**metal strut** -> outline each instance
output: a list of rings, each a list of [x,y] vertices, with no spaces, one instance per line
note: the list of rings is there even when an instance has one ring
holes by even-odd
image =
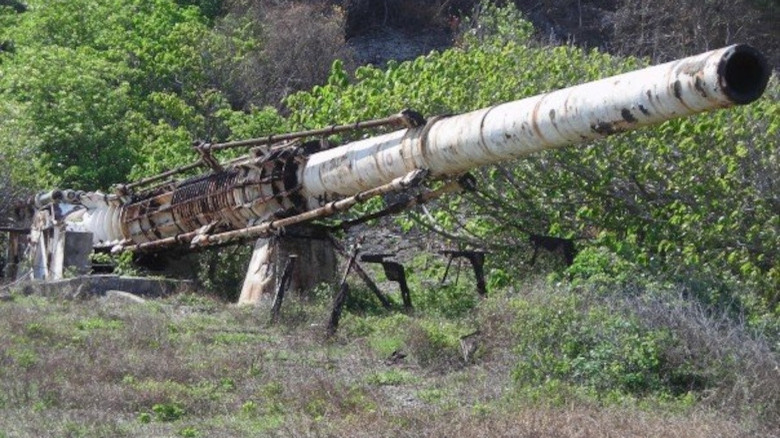
[[[410,128],[426,125],[426,119],[419,113],[410,109],[405,109],[398,114],[384,118],[358,122],[345,125],[332,125],[325,128],[309,130],[283,134],[273,135],[252,139],[213,144],[208,146],[210,150],[222,150],[234,148],[260,146],[307,137],[333,135],[339,133],[363,129],[368,129],[389,126],[396,126]]]

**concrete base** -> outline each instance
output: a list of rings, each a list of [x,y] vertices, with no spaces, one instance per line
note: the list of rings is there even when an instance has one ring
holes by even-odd
[[[122,277],[114,275],[97,275],[95,276],[85,276],[52,281],[32,281],[19,285],[23,293],[54,297],[73,298],[83,298],[93,296],[103,296],[106,292],[111,290],[127,292],[137,296],[150,297],[162,297],[170,295],[187,288],[194,288],[194,282],[169,279],[159,279],[135,277]]]
[[[306,294],[320,283],[334,283],[337,279],[337,271],[338,263],[334,249],[329,240],[322,238],[322,233],[315,228],[303,227],[291,231],[281,237],[261,238],[256,241],[253,254],[246,274],[238,304],[256,304],[265,299],[273,299],[285,266],[290,255],[298,256],[293,272],[288,293]]]
[[[92,233],[84,232],[67,231],[64,223],[59,223],[33,234],[33,244],[36,248],[32,262],[33,266],[33,278],[41,280],[60,280],[67,274],[87,274],[90,268],[90,255],[93,249]]]
[[[91,265],[90,257],[93,250],[93,233],[68,231],[65,235],[63,262],[64,269],[73,269],[77,274],[82,275],[89,273]]]

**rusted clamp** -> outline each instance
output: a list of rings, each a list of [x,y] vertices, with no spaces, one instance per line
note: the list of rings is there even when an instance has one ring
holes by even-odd
[[[198,153],[200,155],[202,162],[216,172],[219,172],[224,170],[223,166],[219,162],[211,153],[212,149],[212,144],[207,142],[201,141],[195,141],[192,146]]]
[[[427,123],[426,119],[418,112],[408,108],[401,111],[399,115],[404,126],[408,128],[414,128],[426,125]]]

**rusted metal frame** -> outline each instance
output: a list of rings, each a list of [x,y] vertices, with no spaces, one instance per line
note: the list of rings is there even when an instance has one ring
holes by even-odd
[[[285,210],[285,205],[284,201],[288,198],[285,194],[284,181],[284,168],[286,160],[286,157],[280,156],[279,159],[270,162],[274,165],[270,168],[271,176],[270,174],[271,180],[269,184],[268,184],[273,194],[272,198],[276,203],[280,209]]]
[[[339,322],[342,310],[347,298],[349,290],[347,283],[347,278],[355,262],[360,249],[360,241],[354,247],[351,255],[347,263],[338,292],[334,298],[333,306],[327,329],[327,336],[330,337],[334,335],[338,327]]]
[[[169,212],[174,213],[184,205],[182,202],[178,204],[171,204],[163,208],[160,208],[153,211],[146,211],[126,220],[126,222],[135,221],[147,217],[151,213],[157,214]],[[273,195],[255,199],[250,202],[248,207],[246,205],[242,206],[252,210],[252,206],[258,204],[265,204],[277,198],[277,196]],[[183,238],[187,235],[194,235],[201,234],[198,228],[198,230],[179,235],[153,241],[145,243],[149,244],[166,241],[171,241]],[[207,212],[214,216],[220,216],[230,213],[233,207],[229,206],[224,207]],[[203,195],[193,198],[188,199],[187,202],[189,204],[201,201],[205,199],[206,201],[217,195],[213,194],[207,195]],[[280,196],[288,196],[295,192],[300,191],[301,187],[299,186],[287,191],[278,192]],[[227,194],[235,188],[231,185],[231,189],[222,191],[221,194]],[[174,222],[179,226],[178,222]]]
[[[366,201],[371,198],[387,193],[404,189],[421,182],[427,172],[423,170],[415,170],[403,177],[399,177],[387,184],[365,191],[344,199],[331,202],[321,207],[310,210],[304,213],[281,219],[269,221],[253,226],[211,235],[201,235],[198,230],[149,242],[138,243],[134,245],[114,247],[113,252],[126,251],[143,251],[152,250],[189,242],[195,245],[209,245],[225,243],[231,241],[261,237],[270,235],[285,227],[308,221],[333,215],[347,210],[358,204]],[[193,240],[197,237],[197,241]]]
[[[182,180],[174,178],[170,178],[158,184],[146,188],[138,194],[138,197],[143,198],[150,195],[148,194],[158,194],[164,192],[171,191],[175,190],[176,186]],[[122,188],[117,188],[120,190]]]
[[[326,128],[316,129],[284,134],[274,135],[258,138],[209,145],[209,150],[220,150],[243,147],[267,145],[272,143],[292,140],[306,137],[317,136],[326,136],[354,130],[375,128],[392,125],[418,126],[420,120],[424,121],[418,113],[410,110],[405,110],[398,114],[384,118],[358,122],[346,125],[332,125]]]
[[[289,159],[284,161],[282,171],[282,178],[281,180],[284,190],[290,192],[289,195],[285,195],[285,200],[292,205],[291,209],[292,213],[296,213],[304,211],[308,208],[308,201],[305,196],[301,193],[301,190],[291,190],[297,188],[301,189],[302,187],[298,178],[298,169],[306,163],[306,157],[296,154]]]
[[[201,154],[201,158],[192,163],[185,165],[130,183],[117,186],[117,190],[122,194],[129,194],[133,189],[162,180],[171,176],[179,174],[200,167],[209,167],[217,171],[224,170],[224,167],[228,167],[255,158],[262,162],[267,162],[266,154],[270,151],[258,148],[254,150],[255,156],[243,155],[227,161],[223,163],[216,162],[211,152],[213,149],[212,145],[205,144],[194,145],[193,148]],[[177,180],[171,179],[162,184],[146,189],[149,191],[177,182]],[[287,148],[295,146],[297,142],[293,141],[276,147],[280,148]],[[256,152],[261,152],[262,154],[257,154]],[[204,155],[208,155],[208,160]]]
[[[423,204],[441,197],[447,194],[460,192],[464,189],[459,181],[448,181],[442,187],[429,191],[420,193],[412,197],[405,201],[395,203],[383,209],[376,212],[367,214],[358,218],[342,222],[337,225],[329,227],[332,231],[339,230],[346,230],[360,224],[387,216],[399,213],[412,207]]]
[[[197,244],[208,244],[212,241],[234,240],[259,237],[275,233],[276,231],[288,226],[315,219],[331,216],[350,209],[356,205],[364,202],[371,198],[382,195],[389,192],[402,190],[420,184],[428,172],[420,169],[408,173],[406,176],[397,178],[390,183],[365,191],[344,199],[331,202],[325,205],[291,217],[270,221],[251,227],[221,233],[209,236],[203,236]]]
[[[262,153],[252,154],[245,154],[226,161],[220,164],[227,168],[235,166],[242,166],[251,165],[259,162],[261,164],[266,161],[267,151],[259,151]]]
[[[155,209],[139,210],[135,216],[129,217],[123,221],[127,222],[134,221],[152,214],[156,214],[174,211],[185,203],[192,203],[204,201],[208,201],[217,196],[227,194],[237,188],[241,188],[253,185],[254,181],[239,183],[223,188],[218,191],[204,191],[204,194],[186,199],[186,201],[174,204],[173,202],[165,207]],[[276,197],[274,196],[267,196],[269,197],[260,198],[253,200],[252,203],[266,203]],[[297,187],[293,190],[280,193],[284,196],[289,195],[294,191],[299,191],[301,187]],[[224,208],[214,209],[210,212],[215,214],[229,207],[222,207]],[[149,199],[154,199],[150,198],[139,202],[139,204],[144,203],[148,203]],[[272,180],[269,176],[268,181]]]
[[[484,276],[484,269],[485,251],[471,250],[444,250],[439,253],[449,256],[449,262],[446,270],[441,282],[443,284],[445,280],[451,263],[454,258],[462,257],[467,259],[471,264],[474,271],[477,287],[478,294],[482,297],[486,297],[487,293],[486,284]]]
[[[214,218],[224,219],[228,221],[241,220],[231,213],[234,188],[237,181],[240,177],[240,170],[231,168],[232,172],[221,172],[222,179],[218,179],[209,181],[205,199],[200,196],[195,199],[188,199],[187,202],[190,206],[199,207],[205,203],[205,209],[199,208],[199,215],[190,215],[190,220],[194,219],[197,224],[202,225],[206,225],[201,222],[200,214],[211,223],[218,221]]]
[[[386,310],[390,310],[392,306],[390,302],[377,286],[368,274],[357,261],[354,261],[353,268],[355,272],[363,281],[379,300]],[[346,250],[336,238],[329,234],[330,242],[339,254],[348,259],[349,257]]]
[[[150,206],[152,208],[152,212],[156,211],[156,206],[151,205],[155,198],[151,198],[142,202],[135,211],[136,216],[131,219],[138,221],[140,230],[144,237],[150,240],[158,239],[160,237],[155,232],[159,233],[153,225],[154,224],[147,214],[150,210]],[[141,222],[145,217],[150,227],[144,227]]]
[[[406,281],[405,270],[401,263],[384,258],[395,255],[393,254],[364,254],[361,258],[361,260],[369,263],[378,263],[382,265],[386,278],[390,281],[398,282],[401,293],[404,308],[407,312],[412,309],[410,290]]]
[[[174,175],[188,171],[205,165],[202,159],[200,159],[192,163],[172,169],[168,171],[155,175],[130,183],[118,186],[117,185],[118,190],[123,191],[123,193],[127,193],[135,188],[159,181]]]
[[[242,208],[246,208],[250,209],[253,213],[258,214],[255,210],[255,207],[265,205],[272,201],[275,201],[280,199],[286,199],[286,197],[299,192],[303,188],[299,185],[289,190],[284,190],[277,193],[279,194],[273,194],[261,198],[257,198],[247,203],[240,206]],[[283,209],[285,205],[278,203]]]
[[[193,144],[193,149],[195,149],[200,156],[200,160],[214,171],[216,172],[220,172],[224,170],[223,166],[219,162],[212,154],[212,145],[208,143],[204,142],[197,142]]]
[[[278,320],[285,292],[286,292],[290,285],[292,280],[292,275],[298,255],[290,255],[284,269],[276,291],[271,311],[271,322],[274,323]]]

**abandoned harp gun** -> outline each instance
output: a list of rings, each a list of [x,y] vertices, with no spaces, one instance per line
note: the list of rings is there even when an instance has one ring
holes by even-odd
[[[115,251],[163,251],[177,245],[207,246],[266,236],[283,227],[333,215],[367,199],[418,184],[423,180],[454,180],[473,168],[525,156],[541,150],[563,147],[705,111],[749,103],[762,96],[771,71],[762,54],[747,45],[735,45],[656,66],[459,115],[437,117],[426,120],[410,111],[385,119],[323,129],[220,144],[195,144],[200,157],[195,163],[119,187],[111,194],[57,190],[38,195],[30,240],[38,279],[62,276],[64,243],[61,237],[66,232],[89,233],[93,248],[111,248]],[[322,148],[319,140],[305,141],[353,128],[370,127],[395,124],[402,129],[331,148]],[[238,147],[249,147],[249,154],[221,163],[213,156],[216,151]],[[177,180],[174,175],[204,168],[202,175]]]

